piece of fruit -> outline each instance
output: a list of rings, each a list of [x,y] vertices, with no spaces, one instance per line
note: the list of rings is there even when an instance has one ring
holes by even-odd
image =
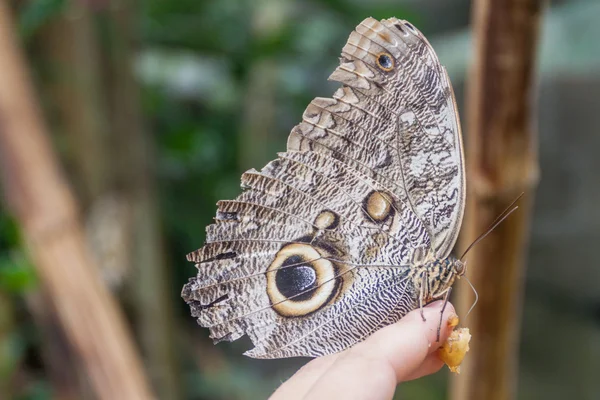
[[[452,332],[446,341],[438,351],[438,355],[442,361],[444,361],[451,371],[455,373],[460,373],[460,365],[469,349],[469,342],[471,338],[471,335],[468,328],[459,328],[452,331]],[[448,326],[453,327],[457,326],[459,321],[458,316],[454,315],[448,319]]]

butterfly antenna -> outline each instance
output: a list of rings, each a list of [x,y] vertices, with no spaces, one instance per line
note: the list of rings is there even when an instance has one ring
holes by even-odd
[[[473,310],[479,299],[479,295],[474,286],[469,279],[465,275],[464,277],[472,289],[475,295],[475,299],[474,302],[468,311],[465,317],[465,320],[471,312]]]
[[[461,256],[459,260],[463,261],[464,258],[471,249],[482,240],[515,211],[520,207],[514,205],[521,199],[525,192],[522,192],[498,217],[493,221],[489,228],[476,239],[472,242]]]
[[[491,225],[493,225],[497,222],[506,214],[509,209],[513,208],[514,205],[522,198],[525,193],[526,192],[521,192],[518,197],[514,200],[513,201],[510,205],[506,207],[502,213],[493,221]],[[512,209],[510,212],[512,213]]]

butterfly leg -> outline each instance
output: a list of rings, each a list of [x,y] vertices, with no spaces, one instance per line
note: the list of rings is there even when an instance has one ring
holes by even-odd
[[[428,283],[427,278],[427,272],[423,270],[422,277],[422,281],[420,286],[419,303],[420,312],[423,322],[426,322],[426,319],[424,315],[424,303],[423,305],[425,294],[425,287]]]
[[[437,332],[437,337],[436,341],[438,342],[440,341],[441,329],[443,318],[443,314],[447,305],[449,297],[451,293],[452,289],[452,287],[450,286],[436,297],[440,298],[443,294],[444,301],[440,314],[440,318],[438,327]]]

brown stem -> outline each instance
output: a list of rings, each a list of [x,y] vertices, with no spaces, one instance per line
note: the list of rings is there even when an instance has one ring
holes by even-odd
[[[452,396],[456,399],[509,399],[515,397],[518,362],[518,344],[524,276],[524,258],[527,245],[531,207],[538,176],[536,141],[533,117],[534,100],[533,96],[536,49],[542,5],[540,0],[479,0],[474,3],[472,20],[474,28],[475,60],[469,79],[467,98],[468,114],[466,144],[468,194],[464,229],[460,246],[465,249],[521,192],[525,192],[520,208],[471,251],[468,257],[470,279],[480,294],[479,303],[466,323],[471,329],[473,336],[469,353],[460,376],[452,380]],[[472,302],[472,293],[460,287],[458,306],[465,312]]]
[[[59,167],[36,103],[23,57],[14,34],[12,19],[6,2],[0,2],[0,103],[0,157],[3,188],[12,211],[19,222],[26,242],[41,279],[53,301],[64,331],[86,371],[99,399],[148,399],[152,397],[132,342],[116,303],[101,283],[85,244],[75,201]]]
[[[153,137],[145,123],[141,107],[140,90],[133,69],[137,38],[135,29],[137,25],[136,2],[131,0],[123,1],[110,0],[106,23],[110,34],[110,55],[109,59],[110,81],[108,85],[112,107],[111,120],[114,161],[118,168],[117,183],[121,192],[129,202],[129,208],[132,212],[132,251],[131,258],[135,279],[131,279],[137,331],[141,341],[146,367],[159,397],[174,400],[181,398],[175,339],[176,319],[173,311],[176,307],[170,290],[169,269],[167,265],[158,199]]]

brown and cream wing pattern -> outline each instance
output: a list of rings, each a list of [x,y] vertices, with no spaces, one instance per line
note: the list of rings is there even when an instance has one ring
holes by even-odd
[[[433,243],[431,245],[438,260],[447,257],[455,243],[462,220],[466,187],[464,170],[462,142],[457,109],[451,84],[445,68],[441,65],[426,38],[409,23],[392,18],[381,22],[369,18],[360,23],[350,37],[342,52],[341,64],[329,78],[343,83],[354,90],[369,96],[371,103],[382,104],[392,111],[396,146],[399,158],[400,177],[394,175],[402,187],[400,191],[405,193],[406,200],[423,223]],[[390,72],[382,71],[380,58],[390,53],[393,58]]]
[[[447,254],[454,244],[464,208],[464,178],[460,132],[450,82],[431,47],[420,33],[408,23],[392,18],[381,22],[368,17],[353,31],[342,51],[341,63],[330,78],[344,84],[331,98],[316,98],[307,107],[300,123],[291,131],[286,152],[259,171],[251,170],[242,175],[242,194],[234,200],[219,202],[215,223],[208,227],[206,245],[187,257],[197,265],[198,273],[184,288],[182,294],[201,326],[208,327],[214,340],[233,340],[248,334],[255,347],[245,354],[262,358],[323,355],[342,350],[365,338],[377,329],[398,319],[417,306],[418,299],[411,274],[413,262],[426,255],[432,257]]]

